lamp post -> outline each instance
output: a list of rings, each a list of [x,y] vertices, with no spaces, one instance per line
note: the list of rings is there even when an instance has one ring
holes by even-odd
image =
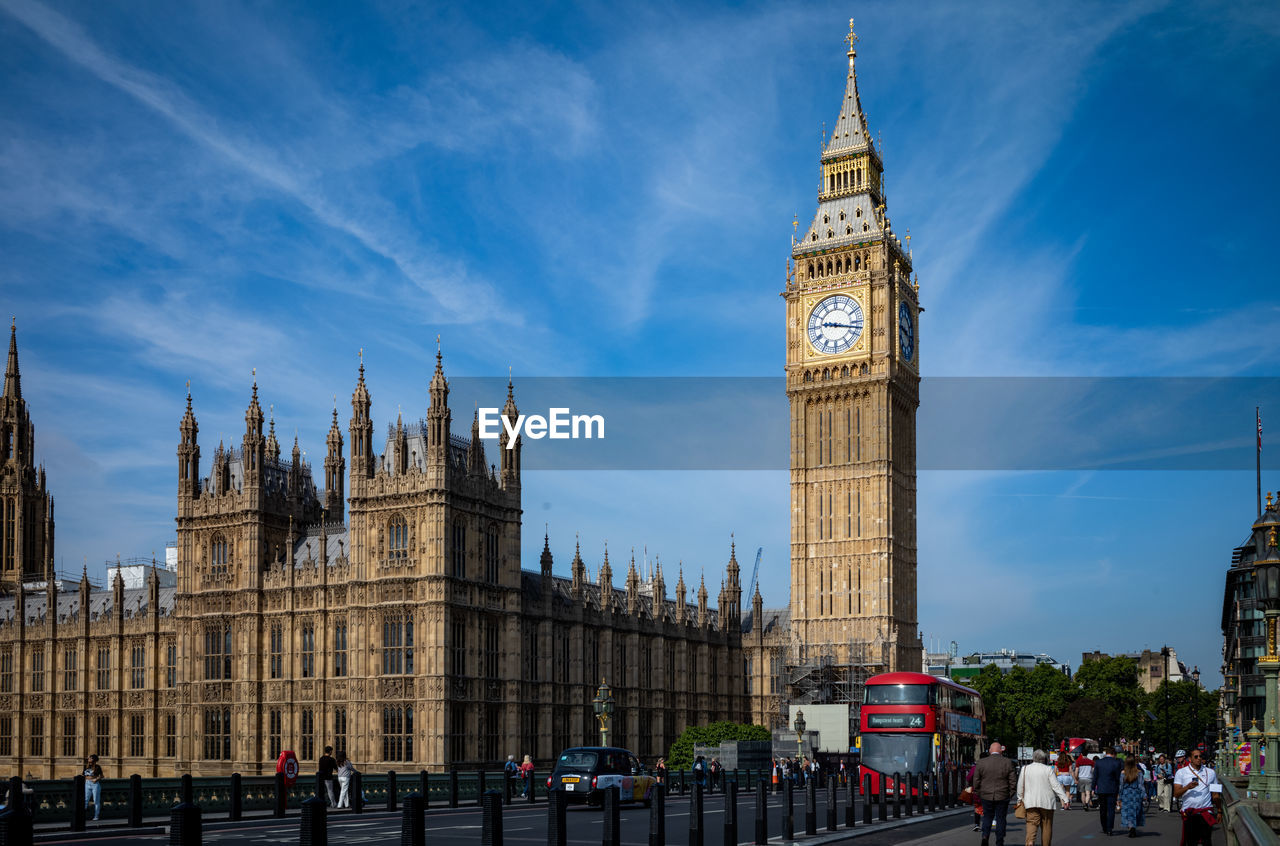
[[[609,687],[603,678],[592,703],[594,712],[600,724],[601,746],[608,746],[609,721],[614,709],[615,701]]]
[[[1197,664],[1190,675],[1193,681],[1193,714],[1192,737],[1192,748],[1198,748],[1203,737],[1200,731],[1198,716],[1199,686],[1200,674]]]
[[[1170,650],[1166,644],[1161,650],[1164,672],[1164,744],[1167,753],[1173,761],[1173,748],[1171,742],[1171,734],[1169,726],[1169,686],[1170,682],[1169,665]]]
[[[1265,751],[1265,758],[1268,772],[1260,775],[1256,783],[1251,777],[1250,789],[1266,790],[1274,796],[1280,786],[1280,779],[1275,772],[1280,761],[1280,729],[1277,725],[1277,676],[1280,671],[1280,655],[1277,651],[1277,619],[1280,615],[1280,561],[1273,559],[1256,565],[1257,596],[1264,606],[1266,633],[1266,654],[1259,659],[1257,666],[1265,675],[1265,709],[1263,729],[1261,735]],[[1251,770],[1261,769],[1255,765]]]
[[[797,758],[803,758],[803,737],[806,726],[802,710],[798,710],[796,716],[794,723],[794,729],[797,735]]]

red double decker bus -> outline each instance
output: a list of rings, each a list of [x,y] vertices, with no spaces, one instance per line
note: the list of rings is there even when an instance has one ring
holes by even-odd
[[[861,774],[871,776],[873,791],[879,791],[879,775],[933,772],[938,768],[967,768],[977,760],[984,732],[983,704],[978,693],[951,680],[920,673],[898,672],[874,676],[866,682],[859,721]]]

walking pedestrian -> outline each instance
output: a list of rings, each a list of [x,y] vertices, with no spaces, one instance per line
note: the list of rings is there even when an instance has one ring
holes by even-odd
[[[522,792],[522,798],[528,798],[532,785],[532,779],[534,768],[532,756],[526,753],[520,766],[520,776],[523,787]]]
[[[664,757],[660,757],[655,767],[655,775],[657,783],[665,786],[667,784],[668,772]]]
[[[333,750],[331,746],[325,746],[324,751],[318,762],[318,771],[323,780],[325,791],[326,804],[331,807],[336,805],[334,777],[337,770],[337,763],[332,754]]]
[[[1082,807],[1087,810],[1091,807],[1092,799],[1092,789],[1095,765],[1094,759],[1085,754],[1082,747],[1079,755],[1075,761],[1076,770],[1075,775],[1080,795]]]
[[[1076,783],[1074,775],[1075,769],[1074,763],[1067,752],[1062,751],[1058,756],[1054,765],[1056,779],[1063,788],[1069,797]]]
[[[1010,798],[1015,795],[1017,788],[1017,777],[1012,761],[1001,754],[1003,747],[999,742],[992,742],[988,756],[979,761],[974,771],[973,790],[982,802],[981,846],[987,846],[993,824],[996,831],[996,846],[1003,846],[1005,837],[1008,810]]]
[[[1097,797],[1100,822],[1103,833],[1110,837],[1114,826],[1117,798],[1119,793],[1122,765],[1115,755],[1115,747],[1105,747],[1104,757],[1097,761],[1094,772],[1094,791]]]
[[[1137,837],[1137,827],[1144,822],[1141,818],[1145,789],[1142,773],[1135,756],[1129,756],[1125,762],[1120,781],[1119,799],[1121,807],[1121,825],[1128,829],[1128,837]]]
[[[704,755],[697,756],[693,765],[693,773],[695,784],[705,787],[706,781],[706,765]]]
[[[1053,815],[1058,803],[1065,809],[1069,808],[1070,798],[1068,791],[1056,773],[1056,768],[1047,765],[1048,755],[1043,749],[1033,751],[1033,762],[1022,769],[1018,777],[1016,794],[1018,801],[1023,804],[1026,824],[1025,846],[1034,846],[1038,830],[1043,846],[1051,846]],[[1060,757],[1070,765],[1070,758],[1064,752]]]
[[[336,768],[336,775],[339,787],[339,795],[336,808],[349,808],[349,783],[355,771],[354,765],[347,757],[344,751],[339,750],[335,758]]]
[[[1160,754],[1155,770],[1157,785],[1157,803],[1160,810],[1167,812],[1172,811],[1172,798],[1174,779],[1174,767],[1165,754]]]
[[[104,777],[98,754],[90,754],[86,760],[86,766],[83,773],[85,781],[85,799],[86,813],[91,806],[93,810],[93,820],[99,820],[101,808],[101,781]]]
[[[1221,786],[1213,769],[1203,763],[1203,753],[1198,749],[1193,749],[1186,766],[1176,772],[1172,796],[1181,800],[1182,830],[1182,846],[1210,846],[1213,827],[1218,820],[1215,811],[1221,807]]]

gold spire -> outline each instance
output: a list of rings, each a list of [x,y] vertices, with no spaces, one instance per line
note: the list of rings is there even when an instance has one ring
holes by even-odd
[[[856,45],[859,40],[854,28],[854,20],[851,16],[849,20],[849,33],[844,39],[849,46],[848,55],[852,57],[856,56]]]

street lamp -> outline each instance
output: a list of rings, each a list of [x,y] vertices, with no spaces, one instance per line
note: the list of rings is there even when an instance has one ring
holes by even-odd
[[[1251,779],[1250,788],[1264,790],[1275,794],[1280,785],[1280,778],[1276,774],[1276,762],[1280,760],[1280,731],[1277,726],[1277,714],[1276,681],[1280,665],[1280,656],[1277,652],[1277,618],[1280,614],[1280,559],[1272,558],[1255,566],[1257,593],[1258,599],[1263,603],[1266,629],[1266,654],[1259,659],[1257,666],[1266,676],[1265,690],[1266,694],[1264,722],[1262,737],[1265,748],[1265,757],[1270,772]],[[1260,768],[1255,766],[1250,769],[1256,773]],[[1255,751],[1253,761],[1258,759]]]
[[[603,679],[592,702],[594,712],[600,724],[601,746],[608,746],[608,722],[614,710],[615,701],[609,687]]]
[[[1200,672],[1197,665],[1193,670],[1191,675],[1193,682],[1193,727],[1192,748],[1198,748],[1202,739],[1202,735],[1199,730],[1198,712],[1199,690]]]
[[[1169,725],[1169,686],[1170,682],[1169,665],[1170,650],[1167,645],[1162,647],[1161,652],[1163,661],[1164,683],[1164,742],[1165,750],[1172,760],[1173,750],[1171,742],[1171,735]]]
[[[802,759],[803,755],[803,736],[806,728],[806,724],[802,710],[798,710],[796,716],[794,723],[794,729],[797,735],[797,742],[798,746],[797,757]]]

